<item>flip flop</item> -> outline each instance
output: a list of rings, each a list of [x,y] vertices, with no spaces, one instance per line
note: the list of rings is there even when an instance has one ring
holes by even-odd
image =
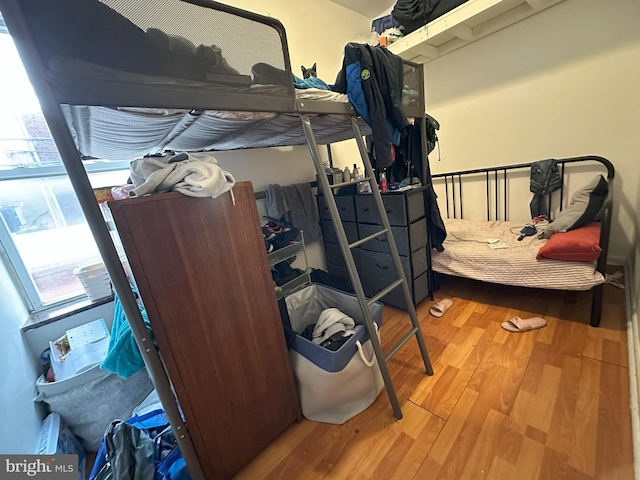
[[[442,317],[447,310],[451,307],[453,303],[451,299],[443,299],[433,305],[430,309],[430,314],[435,317]]]
[[[502,328],[511,332],[522,332],[541,328],[547,325],[546,320],[540,317],[534,317],[527,319],[521,319],[518,315],[503,323],[502,324]]]

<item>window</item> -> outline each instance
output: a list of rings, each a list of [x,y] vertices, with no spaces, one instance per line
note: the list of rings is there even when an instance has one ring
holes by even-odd
[[[100,256],[41,111],[37,100],[11,38],[3,27],[0,16],[0,52],[7,74],[0,79],[0,243],[28,300],[30,310],[36,310],[85,294],[82,286],[73,272],[75,268],[99,262]],[[92,187],[97,188],[125,183],[129,174],[128,162],[85,161]]]

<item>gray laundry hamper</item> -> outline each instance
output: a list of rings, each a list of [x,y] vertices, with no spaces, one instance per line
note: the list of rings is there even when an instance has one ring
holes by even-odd
[[[297,333],[290,344],[289,354],[299,394],[303,416],[311,420],[335,424],[342,424],[368,407],[374,402],[384,385],[376,357],[368,334],[357,298],[353,295],[319,284],[312,283],[290,294],[284,299],[291,327]],[[364,325],[336,351],[331,351],[299,335],[307,326],[316,323],[322,311],[328,308],[336,308],[354,319],[357,325]],[[382,303],[377,302],[369,307],[376,327],[381,327],[383,307]]]

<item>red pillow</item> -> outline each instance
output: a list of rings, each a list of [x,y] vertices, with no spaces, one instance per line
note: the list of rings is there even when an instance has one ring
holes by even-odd
[[[579,228],[563,233],[554,233],[545,245],[540,248],[535,259],[539,260],[544,258],[565,261],[586,262],[594,260],[598,258],[602,250],[599,244],[600,234],[600,222],[593,222]]]

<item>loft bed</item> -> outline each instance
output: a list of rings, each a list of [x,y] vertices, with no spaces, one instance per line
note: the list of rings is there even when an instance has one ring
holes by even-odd
[[[45,68],[43,74],[59,101],[76,146],[83,156],[113,160],[128,160],[145,155],[173,151],[223,150],[308,144],[298,115],[307,114],[313,118],[312,128],[317,144],[328,144],[352,138],[354,134],[350,117],[357,115],[346,95],[326,90],[294,88],[284,28],[278,21],[226,6],[207,8],[208,2],[172,0],[151,0],[141,9],[133,10],[130,3],[117,0],[65,0],[55,2],[25,1],[24,11]],[[421,72],[417,65],[406,62],[404,66],[405,87],[402,101],[407,117],[422,117],[424,110]],[[243,35],[217,36],[210,31],[219,25]],[[363,134],[370,133],[369,127],[360,119],[359,126]],[[85,41],[94,37],[109,38],[109,43]]]
[[[18,49],[70,179],[118,295],[145,364],[174,431],[180,431],[177,441],[193,478],[205,478],[199,457],[177,404],[170,380],[156,348],[149,344],[147,329],[97,203],[82,162],[85,158],[128,159],[171,151],[204,151],[298,145],[308,145],[323,191],[330,191],[317,146],[355,137],[365,165],[371,170],[362,136],[370,130],[345,97],[328,91],[295,90],[284,26],[277,20],[207,0],[57,0],[0,0],[0,9]],[[424,118],[423,66],[404,61],[403,109],[408,117]],[[413,328],[387,356],[374,338],[373,345],[396,418],[403,416],[385,362],[415,333],[429,375],[432,371],[414,311]],[[426,162],[426,122],[422,123],[423,162]],[[364,312],[366,301],[362,292],[357,293]],[[370,319],[366,325],[372,337],[376,335]],[[223,32],[242,32],[229,35]]]
[[[609,160],[594,156],[556,159],[561,180],[556,191],[544,196],[550,212],[551,223],[569,208],[575,193],[600,175],[606,180],[606,191],[602,192],[600,214],[595,210],[588,224],[564,233],[554,233],[548,238],[539,238],[536,232],[519,239],[524,225],[532,221],[529,206],[532,195],[529,191],[531,163],[437,174],[432,175],[434,187],[441,200],[441,210],[445,212],[444,221],[448,235],[443,244],[444,250],[431,254],[431,267],[433,274],[457,276],[492,283],[531,288],[584,291],[593,291],[590,325],[596,328],[600,323],[611,222],[614,168]],[[493,239],[509,247],[492,249],[486,239]],[[586,243],[583,233],[591,239]]]

